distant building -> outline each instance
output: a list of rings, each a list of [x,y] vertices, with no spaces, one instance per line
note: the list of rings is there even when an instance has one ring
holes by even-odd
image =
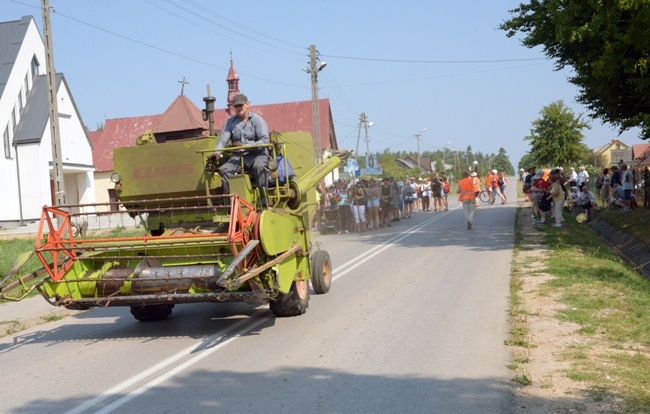
[[[418,168],[418,160],[408,156],[405,158],[397,158],[395,159],[397,166],[404,168]],[[423,174],[429,173],[434,170],[434,165],[431,161],[429,157],[420,157],[420,169]]]
[[[650,167],[650,143],[643,143],[641,144],[634,144],[632,147],[632,151],[634,163],[632,164],[635,166],[642,167],[640,168]]]
[[[3,179],[3,201],[0,205],[0,226],[12,226],[22,222],[39,220],[43,205],[53,205],[56,199],[53,184],[51,139],[48,100],[48,89],[45,76],[45,53],[43,41],[32,16],[24,16],[19,20],[0,23],[0,130],[3,134],[3,155],[0,159],[0,174]],[[63,163],[63,180],[66,205],[94,203],[95,199],[91,145],[69,87],[63,74],[57,73],[55,77],[61,139],[60,151]]]
[[[618,163],[622,160],[627,163],[631,163],[633,159],[631,147],[616,139],[612,139],[610,143],[592,149],[593,161],[594,166],[601,167],[607,167]]]
[[[106,120],[103,130],[89,133],[93,147],[93,158],[96,167],[95,178],[96,199],[99,204],[117,199],[109,176],[114,172],[113,162],[113,150],[116,148],[135,145],[137,137],[143,134],[148,128],[152,130],[157,142],[209,135],[208,122],[202,119],[202,111],[182,93],[171,104],[163,114]],[[295,102],[260,105],[251,104],[251,111],[260,115],[267,121],[270,131],[312,132],[312,101]],[[217,134],[228,118],[234,114],[232,103],[235,95],[239,94],[239,78],[231,61],[227,79],[228,89],[225,109],[214,109],[214,126]],[[321,150],[338,148],[329,99],[319,99]],[[246,93],[250,100],[254,100],[254,93]]]

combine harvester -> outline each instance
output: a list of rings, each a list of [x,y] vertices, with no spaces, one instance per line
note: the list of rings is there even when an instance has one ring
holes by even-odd
[[[310,133],[271,133],[271,144],[256,146],[268,148],[270,155],[269,166],[275,184],[269,187],[268,206],[262,205],[260,193],[247,173],[230,178],[230,194],[222,194],[217,160],[211,157],[218,137],[213,136],[158,143],[148,131],[137,139],[137,146],[114,149],[115,173],[111,176],[119,201],[111,203],[44,207],[34,251],[19,256],[0,286],[0,298],[19,301],[36,288],[52,305],[84,310],[93,307],[130,306],[132,315],[141,322],[167,319],[176,304],[206,302],[242,301],[269,305],[275,316],[293,316],[305,313],[309,302],[309,280],[316,294],[328,293],[331,283],[331,261],[328,253],[311,244],[310,217],[316,211],[315,185],[348,157],[348,152],[329,154],[315,167]],[[291,164],[298,177],[284,183],[277,177],[279,153],[285,156],[280,162]],[[108,230],[131,225],[143,229],[140,235],[115,238]],[[22,276],[20,268],[35,254],[44,268]],[[241,147],[224,148],[227,157],[229,151],[241,151]]]

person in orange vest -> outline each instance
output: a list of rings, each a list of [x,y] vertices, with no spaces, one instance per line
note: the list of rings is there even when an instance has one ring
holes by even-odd
[[[481,190],[481,182],[476,172],[472,172],[471,175],[470,174],[473,183],[475,194],[475,202],[477,208],[479,206],[479,202],[478,197]]]
[[[464,212],[468,230],[472,229],[476,207],[474,183],[468,172],[462,172],[462,179],[458,183],[458,187],[457,191],[459,195],[458,201],[462,202]]]
[[[486,176],[485,179],[485,187],[488,193],[489,198],[491,201],[492,197],[492,188],[491,181],[492,175],[491,171],[488,171]]]

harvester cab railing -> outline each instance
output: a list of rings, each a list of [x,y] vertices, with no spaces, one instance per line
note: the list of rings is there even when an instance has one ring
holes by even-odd
[[[249,145],[244,148],[240,147],[228,147],[220,149],[222,156],[214,156],[214,150],[205,150],[197,151],[205,156],[206,190],[206,195],[210,195],[210,181],[217,175],[223,183],[226,178],[220,175],[219,168],[230,159],[231,155],[240,155],[240,166],[241,172],[230,178],[231,193],[236,193],[255,205],[258,209],[263,207],[262,200],[268,200],[268,208],[279,207],[280,203],[289,201],[295,194],[295,190],[292,194],[291,181],[295,177],[291,176],[293,170],[284,150],[287,143],[276,141],[269,144]],[[265,187],[261,189],[257,187],[255,177],[246,169],[244,157],[247,153],[261,149],[266,149],[268,153],[267,167],[269,171],[269,178]]]

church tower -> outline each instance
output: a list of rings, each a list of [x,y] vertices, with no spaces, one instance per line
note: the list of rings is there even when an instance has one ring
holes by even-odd
[[[232,108],[233,101],[235,96],[240,93],[238,84],[240,79],[236,72],[233,63],[232,54],[231,52],[230,62],[230,66],[227,78],[228,89],[227,102],[227,110],[230,115],[234,115]]]

